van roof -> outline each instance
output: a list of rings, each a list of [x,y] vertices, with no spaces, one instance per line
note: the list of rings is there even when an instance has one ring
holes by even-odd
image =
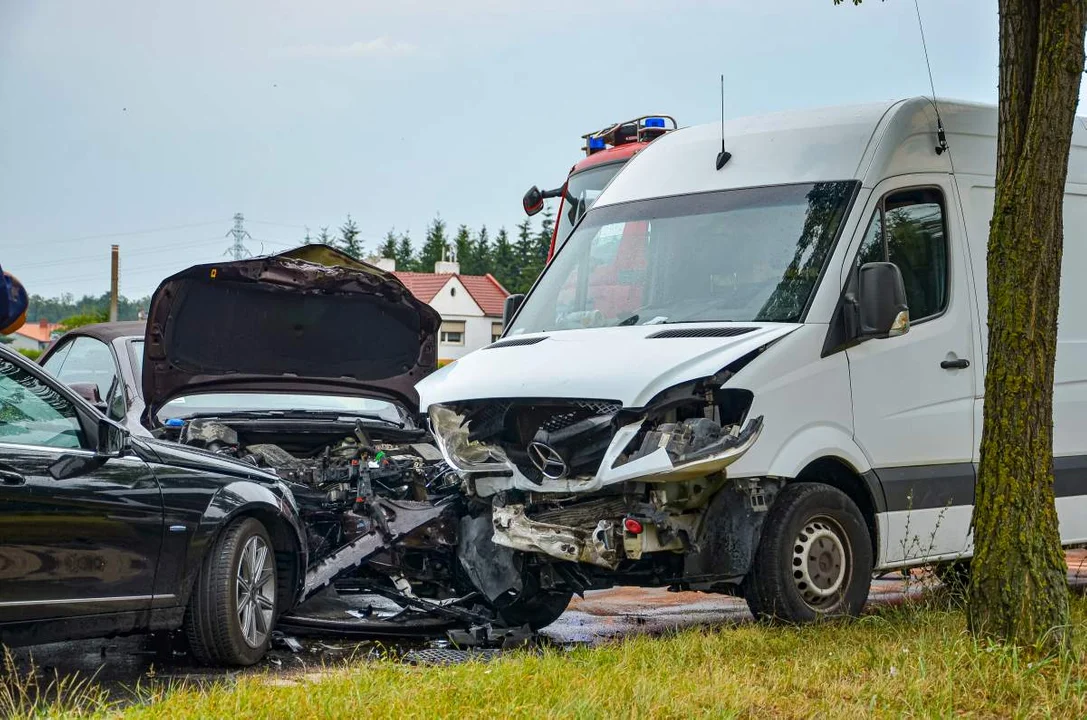
[[[629,162],[597,199],[595,207],[641,199],[729,189],[792,183],[860,179],[869,187],[885,177],[916,172],[952,172],[952,162],[956,173],[995,174],[996,106],[942,99],[938,101],[950,151],[937,155],[936,115],[933,101],[925,96],[896,101],[783,112],[726,121],[724,133],[725,147],[733,156],[720,172],[714,164],[721,147],[720,123],[683,128],[657,139]],[[1068,182],[1087,183],[1087,123],[1080,117],[1075,126]]]

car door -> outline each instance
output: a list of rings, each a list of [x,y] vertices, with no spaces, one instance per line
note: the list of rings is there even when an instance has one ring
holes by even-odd
[[[88,447],[86,422],[98,419],[89,408],[78,408],[70,395],[40,372],[34,372],[10,355],[0,354],[0,623],[143,610],[149,607],[163,533],[163,510],[160,489],[149,467],[135,456],[103,459]]]
[[[921,557],[951,556],[964,552],[968,546],[975,477],[973,405],[975,390],[973,330],[976,316],[968,278],[969,271],[961,226],[951,220],[959,216],[948,177],[906,177],[889,180],[876,188],[853,246],[856,260],[851,269],[870,261],[892,261],[902,273],[911,319],[910,331],[900,336],[865,341],[847,350],[855,425],[855,439],[866,454],[883,487],[887,510],[880,523],[885,564],[908,562]]]

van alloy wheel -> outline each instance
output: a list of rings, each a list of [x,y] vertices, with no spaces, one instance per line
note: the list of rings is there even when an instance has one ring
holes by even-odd
[[[247,541],[242,552],[236,577],[236,606],[243,637],[250,647],[257,648],[263,645],[271,631],[275,604],[275,574],[271,566],[269,548],[260,536],[252,536]]]
[[[792,563],[794,584],[805,602],[814,609],[823,609],[833,605],[838,601],[844,582],[848,576],[847,551],[848,540],[836,522],[824,516],[820,516],[811,519],[798,534],[794,543]]]

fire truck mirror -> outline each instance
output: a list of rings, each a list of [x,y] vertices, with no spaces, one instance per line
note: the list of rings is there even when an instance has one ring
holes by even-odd
[[[523,200],[523,207],[525,212],[530,216],[537,214],[543,209],[544,201],[543,195],[537,186],[533,185],[525,194]]]

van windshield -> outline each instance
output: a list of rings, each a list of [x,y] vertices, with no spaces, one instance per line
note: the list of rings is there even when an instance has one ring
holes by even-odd
[[[552,261],[513,322],[509,334],[623,325],[698,322],[799,322],[831,250],[858,184],[854,180],[743,189],[644,200],[592,209]]]

